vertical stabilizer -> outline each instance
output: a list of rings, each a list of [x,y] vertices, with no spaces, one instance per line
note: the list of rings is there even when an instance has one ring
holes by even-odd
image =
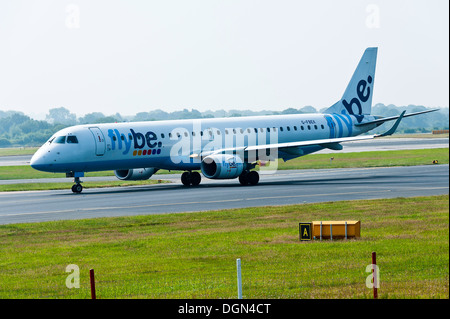
[[[333,113],[354,115],[360,123],[364,115],[369,115],[371,111],[373,91],[375,75],[375,70],[377,54],[377,47],[367,48],[364,53],[340,101],[335,104],[326,110],[325,113]]]

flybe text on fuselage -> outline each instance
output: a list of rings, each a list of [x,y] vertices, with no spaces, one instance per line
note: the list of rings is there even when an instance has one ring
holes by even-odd
[[[129,129],[130,132],[126,135],[122,133],[117,129],[108,129],[108,137],[110,138],[111,146],[111,151],[116,149],[123,150],[124,156],[130,152],[132,145],[135,150],[141,150],[145,148],[149,148],[151,152],[156,153],[156,152],[161,153],[160,149],[162,146],[162,142],[158,140],[156,133],[149,131],[145,133],[136,132],[132,129]]]

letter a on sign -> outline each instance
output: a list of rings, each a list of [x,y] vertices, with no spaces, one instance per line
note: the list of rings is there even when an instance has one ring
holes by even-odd
[[[308,241],[312,239],[311,229],[312,223],[299,223],[299,227],[300,239],[302,241]]]

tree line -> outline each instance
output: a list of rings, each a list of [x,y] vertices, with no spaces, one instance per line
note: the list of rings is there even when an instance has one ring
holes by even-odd
[[[83,124],[93,124],[117,122],[147,121],[185,119],[250,116],[263,115],[292,114],[318,113],[316,109],[311,106],[306,106],[301,108],[289,108],[279,111],[264,110],[260,111],[242,110],[222,110],[201,112],[195,109],[184,109],[180,111],[168,112],[158,109],[145,112],[140,112],[131,116],[125,116],[118,113],[111,115],[105,115],[100,112],[94,112],[78,117],[67,109],[63,107],[54,108],[50,109],[44,120],[35,120],[21,112],[13,111],[0,111],[0,147],[27,146],[39,146],[46,142],[54,133],[68,126]],[[429,132],[436,130],[449,129],[449,108],[443,108],[438,111],[418,116],[403,119],[397,131],[399,133],[412,133]],[[429,109],[423,106],[410,105],[398,107],[394,105],[375,104],[372,108],[372,114],[385,117],[398,115],[405,109],[407,113],[423,111]],[[379,133],[387,130],[392,123],[386,123],[370,133]]]

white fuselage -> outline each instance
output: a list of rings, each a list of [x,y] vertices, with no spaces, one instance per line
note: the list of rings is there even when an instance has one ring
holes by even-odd
[[[357,122],[353,115],[331,114],[301,114],[299,115],[282,115],[190,120],[155,121],[85,125],[71,126],[56,133],[36,152],[31,161],[31,166],[36,169],[49,172],[82,172],[155,167],[159,169],[180,170],[200,170],[200,161],[191,155],[215,149],[237,149],[248,146],[355,136],[373,129],[375,125],[363,128],[353,125]],[[300,153],[279,151],[277,157],[287,160],[323,149],[322,145],[312,145],[302,149]]]

